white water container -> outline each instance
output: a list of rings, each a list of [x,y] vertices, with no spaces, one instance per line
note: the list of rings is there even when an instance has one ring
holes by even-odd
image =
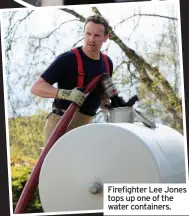
[[[92,124],[80,127],[69,132],[60,138],[55,144],[49,152],[42,166],[39,179],[39,192],[42,205],[45,212],[52,212],[88,210],[98,210],[103,209],[103,193],[99,186],[105,183],[186,183],[185,169],[184,138],[180,133],[166,126],[160,125],[153,129],[147,127],[142,124],[136,123],[99,123],[97,124]]]

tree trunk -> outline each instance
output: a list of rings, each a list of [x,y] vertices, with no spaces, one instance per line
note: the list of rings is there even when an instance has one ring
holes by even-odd
[[[135,51],[127,46],[119,37],[113,30],[111,26],[109,26],[110,32],[110,40],[114,41],[120,48],[134,66],[139,74],[140,74],[140,79],[142,83],[146,86],[147,90],[154,94],[159,101],[163,104],[166,110],[170,113],[171,113],[174,119],[177,123],[178,128],[182,129],[183,127],[182,114],[182,101],[178,95],[174,92],[173,88],[162,74],[157,67],[154,67],[147,62],[143,57],[139,56]],[[69,13],[78,18],[81,22],[85,22],[85,17],[72,10],[68,9],[61,9],[64,11]],[[101,15],[101,14],[96,7],[91,8],[93,9],[94,13]]]

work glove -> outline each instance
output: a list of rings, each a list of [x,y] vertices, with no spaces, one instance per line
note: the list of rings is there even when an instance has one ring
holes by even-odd
[[[81,106],[85,100],[86,97],[84,93],[83,93],[79,90],[76,88],[75,88],[71,90],[61,89],[59,89],[57,93],[57,99],[62,99],[74,102],[75,103],[79,106]]]
[[[107,104],[105,104],[105,107],[109,109],[119,107],[126,107],[127,105],[128,104],[124,101],[123,97],[117,96],[113,96],[115,97],[111,98],[111,103]]]
[[[135,95],[126,102],[125,101],[123,98],[124,97],[118,96],[116,96],[111,99],[111,103],[109,104],[105,104],[105,107],[110,108],[108,109],[119,107],[131,107],[138,101],[139,101],[138,97],[139,96]]]

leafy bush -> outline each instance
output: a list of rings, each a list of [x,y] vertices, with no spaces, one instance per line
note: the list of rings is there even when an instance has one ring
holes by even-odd
[[[13,209],[15,209],[16,205],[24,187],[27,181],[32,170],[32,167],[28,166],[20,165],[18,164],[17,166],[13,166],[11,167],[12,185],[12,191],[13,205]],[[34,194],[33,197],[28,206],[26,213],[34,213],[43,212],[39,196],[38,189],[37,189]]]
[[[17,158],[22,158],[26,157],[27,160],[27,158],[31,158],[36,160],[39,156],[41,151],[41,149],[44,145],[43,135],[43,129],[44,127],[46,114],[36,115],[26,117],[26,116],[23,117],[9,118],[9,134],[11,155],[12,159],[17,160]]]

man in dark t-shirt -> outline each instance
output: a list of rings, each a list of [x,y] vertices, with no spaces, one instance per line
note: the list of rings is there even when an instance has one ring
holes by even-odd
[[[45,143],[48,141],[49,137],[60,119],[64,112],[72,102],[76,103],[80,107],[79,110],[74,117],[68,129],[69,130],[85,124],[91,123],[102,101],[102,97],[101,97],[103,93],[99,85],[90,93],[86,99],[85,95],[78,88],[78,61],[74,50],[70,50],[58,56],[55,60],[41,75],[36,81],[33,85],[31,89],[32,94],[45,98],[54,98],[53,107],[53,111],[48,115],[45,126]],[[86,20],[84,28],[84,41],[83,46],[77,47],[77,51],[78,51],[82,61],[84,75],[83,86],[85,86],[94,78],[99,75],[103,73],[107,73],[108,69],[107,65],[104,60],[104,56],[100,51],[103,44],[108,39],[109,35],[108,31],[109,27],[107,21],[102,17],[97,15],[89,16]],[[113,64],[110,58],[107,56],[107,62],[109,66],[109,75],[112,75],[113,68]],[[52,85],[57,83],[57,89]]]

